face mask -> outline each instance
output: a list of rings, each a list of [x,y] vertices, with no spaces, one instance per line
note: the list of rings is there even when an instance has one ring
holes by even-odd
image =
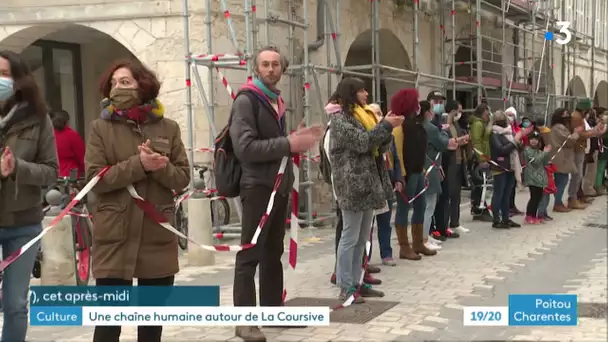
[[[458,112],[460,113],[457,113],[454,117],[454,121],[456,121],[460,120],[461,116],[462,118],[462,113]]]
[[[434,104],[433,108],[433,112],[436,114],[442,114],[444,110],[444,105],[442,104]]]
[[[508,116],[508,120],[510,124],[511,122],[511,125],[514,121],[515,120],[514,117],[510,116]]]
[[[502,120],[500,121],[496,121],[495,124],[500,127],[503,127],[504,128],[508,126],[508,125],[507,121],[502,121]]]
[[[0,77],[0,101],[5,101],[12,96],[13,92],[13,80],[9,78],[4,77]]]
[[[525,122],[522,123],[522,127],[525,128],[529,127],[530,126],[530,122],[525,121]]]
[[[134,107],[140,104],[139,95],[137,89],[114,88],[110,93],[110,99],[112,103],[116,108],[120,110],[129,109]]]

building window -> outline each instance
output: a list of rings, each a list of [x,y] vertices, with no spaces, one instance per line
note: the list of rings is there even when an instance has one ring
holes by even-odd
[[[82,88],[82,78],[80,48],[79,44],[74,44],[43,40],[38,40],[24,50],[22,54],[30,66],[38,84],[41,89],[51,111],[64,110],[70,114],[70,126],[84,136],[84,118]]]

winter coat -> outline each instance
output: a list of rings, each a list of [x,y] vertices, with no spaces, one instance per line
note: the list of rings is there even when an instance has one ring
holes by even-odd
[[[608,132],[606,132],[599,140],[598,147],[599,145],[600,152],[598,156],[599,161],[600,160],[608,160]]]
[[[375,158],[372,154],[372,150],[378,147],[381,155],[389,149],[392,143],[392,126],[385,120],[380,121],[371,131],[367,131],[363,126],[354,116],[344,113],[332,115],[331,123],[329,156],[332,166],[333,188],[335,192],[340,209],[345,211],[360,212],[370,210],[378,210],[385,207],[387,200],[394,200],[393,188],[382,156]]]
[[[511,154],[518,146],[514,143],[508,140],[508,138],[501,134],[495,133],[491,133],[490,138],[490,148],[491,160],[500,166],[500,168],[493,165],[491,165],[492,171],[503,172],[506,170],[512,170],[511,161]]]
[[[42,205],[42,189],[57,181],[58,164],[52,123],[50,118],[47,114],[34,112],[31,107],[26,104],[21,104],[13,116],[15,123],[0,130],[0,152],[6,147],[10,148],[15,158],[15,166],[14,173],[5,178],[0,176],[0,228],[22,226],[40,223],[44,217]]]
[[[472,147],[480,151],[485,156],[490,156],[490,141],[491,129],[488,128],[486,123],[480,118],[476,116],[471,116],[471,120],[470,135],[471,139]],[[478,152],[473,154],[479,158]]]
[[[127,185],[133,185],[139,195],[158,209],[173,226],[175,221],[175,204],[172,190],[181,190],[188,186],[190,179],[189,163],[178,123],[163,117],[159,111],[156,118],[138,124],[123,118],[103,117],[92,122],[85,157],[86,179],[90,180],[104,168],[111,166],[104,176],[93,189],[98,198],[97,205],[92,211],[94,221],[92,250],[93,274],[95,278],[114,278],[130,280],[134,278],[160,278],[175,275],[179,270],[177,236],[161,226],[139,208],[127,190]],[[149,138],[152,150],[169,158],[169,164],[163,169],[151,172],[145,172],[137,148]]]
[[[552,125],[549,135],[550,143],[553,149],[550,153],[553,159],[552,163],[556,166],[556,172],[561,173],[565,173],[567,174],[576,172],[577,169],[574,161],[575,147],[577,145],[578,135],[577,133],[571,134],[567,127],[561,124]],[[564,145],[560,152],[557,153],[562,145]]]
[[[539,149],[528,146],[523,151],[525,167],[523,172],[524,176],[524,185],[545,188],[548,184],[548,176],[545,167],[548,163],[550,154]]]
[[[427,174],[428,185],[427,194],[441,194],[442,191],[441,184],[443,177],[441,170],[442,160],[441,154],[447,151],[449,139],[447,133],[440,131],[438,127],[429,121],[424,121],[423,126],[427,134],[427,143],[425,169],[428,171],[432,164],[435,163],[435,167]]]
[[[84,167],[85,145],[81,136],[74,130],[71,127],[67,126],[61,130],[55,129],[54,132],[56,140],[58,160],[59,160],[59,177],[69,177],[72,169],[78,170],[78,177],[84,176]]]
[[[282,158],[291,156],[289,143],[284,129],[285,125],[285,115],[277,119],[278,114],[262,93],[251,87],[239,92],[232,105],[231,114],[230,136],[233,143],[235,153],[240,163],[242,171],[240,183],[241,189],[261,185],[272,189],[275,183]],[[288,158],[288,162],[281,182],[277,190],[278,193],[286,195],[291,192],[294,179],[292,158]],[[243,94],[245,92],[251,92],[250,96]],[[256,105],[251,101],[257,101]],[[257,108],[257,113],[253,112]]]

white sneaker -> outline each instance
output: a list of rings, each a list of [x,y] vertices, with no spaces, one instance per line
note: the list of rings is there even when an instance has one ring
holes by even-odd
[[[459,226],[455,228],[452,228],[452,231],[456,232],[460,234],[469,233],[470,231],[470,230],[462,226]]]
[[[429,241],[428,240],[425,244],[425,247],[431,250],[438,250],[442,249],[442,246],[437,245]]]
[[[433,237],[434,236],[429,236],[428,239],[428,241],[436,245],[441,246],[443,242],[443,241],[438,240]]]

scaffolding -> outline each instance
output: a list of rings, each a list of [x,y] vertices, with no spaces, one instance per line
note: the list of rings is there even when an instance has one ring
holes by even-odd
[[[394,81],[416,87],[422,85],[433,86],[461,102],[467,112],[483,102],[493,103],[493,108],[514,106],[531,117],[546,117],[557,106],[577,100],[575,94],[566,92],[570,78],[576,74],[577,49],[583,46],[591,48],[595,57],[595,28],[591,37],[579,30],[578,16],[571,22],[572,44],[562,45],[561,82],[562,95],[555,92],[556,84],[553,76],[555,47],[554,40],[543,39],[546,32],[552,32],[557,36],[562,35],[558,22],[566,19],[566,0],[391,0],[411,13],[413,25],[413,70],[398,68],[381,63],[380,28],[380,0],[370,0],[371,40],[371,64],[346,67],[342,63],[342,53],[340,49],[340,16],[341,0],[317,0],[317,19],[324,21],[325,30],[314,43],[309,43],[310,0],[299,1],[297,5],[302,9],[298,19],[295,0],[286,0],[288,7],[286,19],[269,13],[270,0],[263,0],[263,18],[258,17],[256,0],[243,0],[245,32],[244,47],[240,46],[227,0],[218,0],[228,27],[228,33],[234,48],[233,54],[218,54],[214,51],[212,35],[212,0],[206,0],[205,21],[207,52],[201,55],[193,54],[190,49],[189,8],[188,0],[183,0],[185,61],[187,92],[186,105],[188,114],[190,158],[194,162],[193,130],[194,124],[191,81],[193,77],[208,118],[212,138],[216,136],[214,103],[215,97],[213,86],[206,90],[197,67],[208,67],[208,85],[213,84],[217,76],[234,99],[234,93],[219,69],[225,68],[244,70],[250,78],[252,73],[251,57],[258,45],[259,36],[258,23],[262,23],[265,44],[271,41],[270,24],[286,25],[288,32],[288,57],[291,63],[287,73],[290,81],[288,110],[293,114],[290,124],[294,129],[302,116],[308,126],[312,121],[311,91],[315,92],[316,106],[322,114],[325,101],[332,89],[332,77],[354,76],[371,79],[371,93],[375,102],[382,103],[382,81]],[[431,18],[432,25],[437,25],[441,34],[441,71],[437,74],[420,71],[420,16],[428,12],[440,15]],[[315,158],[310,151],[303,156],[305,161],[300,186],[305,189],[305,199],[300,210],[305,216],[299,223],[309,228],[326,217],[315,218],[312,197],[313,182],[312,171]],[[324,45],[326,49],[326,65],[311,64],[310,53]],[[300,29],[304,46],[298,59],[295,44],[296,29]],[[500,37],[485,32],[484,24],[500,30]],[[321,75],[326,75],[327,96],[322,96]],[[591,83],[593,88],[595,65],[592,57],[591,68]],[[464,29],[460,29],[462,16],[469,22]],[[510,50],[513,56],[511,63],[504,60]],[[234,201],[240,218],[240,202]],[[588,0],[596,9],[596,0]],[[458,52],[468,50],[468,56]],[[302,98],[301,108],[296,102]],[[239,227],[226,228],[237,231]],[[512,43],[508,41],[510,32]],[[576,6],[578,0],[572,0]]]

